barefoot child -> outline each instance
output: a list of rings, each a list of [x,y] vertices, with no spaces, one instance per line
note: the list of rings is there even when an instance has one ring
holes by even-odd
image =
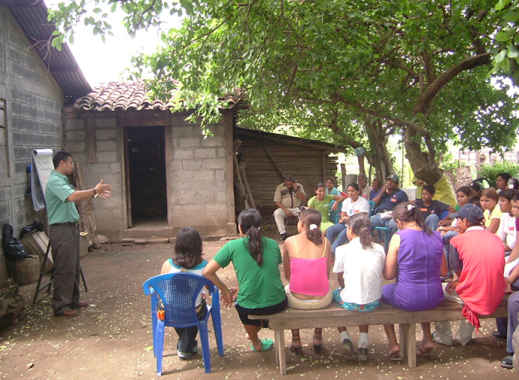
[[[184,227],[176,234],[175,251],[173,257],[165,261],[162,266],[161,274],[172,273],[187,272],[202,276],[202,269],[207,265],[206,261],[202,259],[202,240],[198,231],[190,227]],[[198,331],[196,326],[182,328],[175,328],[179,338],[177,345],[177,354],[180,359],[185,360],[189,359],[198,352],[196,338]],[[204,318],[207,312],[205,298],[206,292],[205,287],[198,296],[196,303],[197,315],[199,319]]]

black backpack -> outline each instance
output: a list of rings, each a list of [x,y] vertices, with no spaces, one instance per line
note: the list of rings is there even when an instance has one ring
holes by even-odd
[[[2,242],[3,250],[5,255],[8,260],[22,260],[31,256],[27,254],[21,242],[13,236],[13,227],[9,224],[4,224],[2,230]]]

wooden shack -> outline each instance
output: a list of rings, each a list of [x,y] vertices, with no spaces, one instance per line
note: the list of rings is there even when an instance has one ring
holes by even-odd
[[[282,182],[283,176],[290,175],[303,185],[308,198],[313,195],[316,184],[324,181],[329,177],[336,178],[337,166],[337,157],[331,153],[343,151],[343,147],[318,141],[277,134],[234,127],[234,139],[236,159],[235,164],[238,163],[239,171],[235,170],[235,196],[236,211],[238,212],[245,207],[246,188],[250,189],[254,203],[266,219],[276,209],[273,200],[275,188]],[[243,191],[240,182],[245,182]]]

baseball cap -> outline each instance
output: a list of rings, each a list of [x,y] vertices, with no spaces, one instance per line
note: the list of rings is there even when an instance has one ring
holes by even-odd
[[[386,180],[390,180],[395,183],[398,184],[399,184],[399,176],[395,174],[390,175],[386,176]]]
[[[454,218],[466,219],[472,224],[480,223],[484,217],[482,209],[476,205],[472,204],[467,204],[462,206],[459,211],[453,214]]]

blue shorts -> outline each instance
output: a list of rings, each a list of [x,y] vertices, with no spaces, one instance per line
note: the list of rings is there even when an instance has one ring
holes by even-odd
[[[343,308],[349,311],[369,312],[374,310],[380,305],[380,301],[378,300],[372,302],[367,304],[361,305],[353,303],[343,302],[340,296],[340,291],[343,289],[339,288],[333,291],[333,300],[339,304]]]

